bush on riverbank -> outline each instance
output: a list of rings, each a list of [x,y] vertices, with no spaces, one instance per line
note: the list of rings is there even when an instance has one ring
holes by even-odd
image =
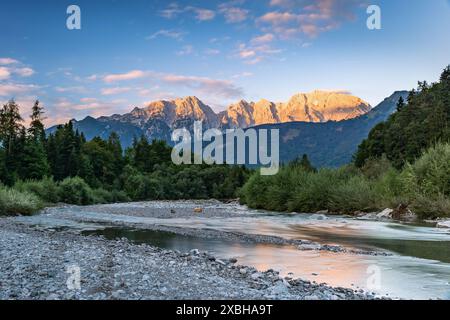
[[[12,188],[5,187],[0,185],[0,215],[20,214],[24,215],[28,215],[33,213],[43,208],[43,203],[39,197],[29,192],[21,192]]]
[[[348,214],[357,211],[371,212],[383,209],[387,207],[395,208],[401,204],[407,204],[416,213],[423,218],[450,216],[450,144],[438,144],[423,154],[415,163],[408,165],[401,172],[394,169],[386,159],[375,160],[368,162],[361,170],[351,165],[337,169],[322,169],[315,172],[295,165],[289,165],[282,168],[277,176],[261,176],[257,171],[241,189],[241,202],[253,208],[279,211],[302,212],[315,212],[321,210]]]
[[[43,203],[49,205],[57,203],[62,203],[78,205],[86,205],[138,201],[193,199],[231,199],[237,197],[237,191],[245,182],[250,174],[250,171],[243,167],[220,165],[209,166],[205,165],[198,165],[177,167],[173,165],[156,165],[154,171],[146,174],[141,172],[129,164],[117,179],[116,186],[107,188],[94,188],[83,179],[79,177],[70,177],[58,182],[51,178],[46,178],[38,180],[17,181],[12,188],[8,189],[21,193],[35,196]]]
[[[34,180],[22,181],[17,181],[14,186],[14,190],[15,189],[21,192],[26,192],[34,194],[45,202],[50,203],[56,203],[60,201],[59,192],[59,187],[55,181],[51,178],[45,177],[43,179],[38,181]]]
[[[430,149],[420,158],[413,164],[408,164],[401,175],[405,186],[404,190],[406,195],[410,202],[411,206],[415,212],[424,217],[450,216],[450,144],[438,144]]]
[[[129,202],[131,200],[124,191],[113,190],[109,191],[102,188],[93,189],[82,179],[78,177],[68,178],[60,182],[56,182],[51,178],[45,178],[39,181],[33,180],[16,182],[13,189],[23,193],[33,194],[41,199],[45,204],[53,204],[61,202],[69,204],[81,205],[113,203],[118,202]]]

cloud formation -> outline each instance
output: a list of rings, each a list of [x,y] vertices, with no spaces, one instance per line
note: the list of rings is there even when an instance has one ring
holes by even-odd
[[[148,40],[152,40],[157,38],[161,36],[171,38],[177,40],[182,40],[183,36],[187,33],[180,31],[163,29],[154,33],[146,38]]]
[[[143,71],[139,70],[133,70],[131,71],[126,73],[118,74],[110,74],[103,77],[103,81],[107,83],[109,83],[121,81],[133,80],[143,78],[147,76],[147,73]]]
[[[209,9],[196,7],[194,6],[190,6],[182,7],[176,3],[170,3],[166,9],[160,11],[160,16],[161,16],[167,19],[175,19],[180,15],[184,13],[191,13],[197,21],[206,21],[213,20],[216,15],[215,11]]]
[[[216,96],[226,99],[230,99],[243,96],[243,90],[235,85],[230,81],[226,80],[218,80],[205,77],[191,76],[187,76],[171,74],[161,76],[161,80],[167,83],[176,85],[196,90],[200,94]]]
[[[36,90],[40,87],[35,85],[29,84],[25,84],[5,83],[0,83],[0,97],[7,97],[9,98],[18,94],[22,94],[31,92]]]
[[[12,58],[0,58],[0,65],[4,65],[17,64],[19,63],[19,61]]]
[[[130,87],[114,87],[112,88],[104,88],[101,90],[101,94],[105,96],[110,95],[115,95],[122,94],[128,92],[132,90]]]
[[[215,18],[216,14],[214,11],[207,9],[192,7],[187,7],[186,10],[188,11],[192,11],[196,14],[195,15],[196,20],[201,21],[205,21],[212,20]]]
[[[274,41],[275,37],[272,33],[266,33],[266,34],[252,38],[251,43],[256,44],[270,43],[270,42]]]
[[[355,19],[355,9],[367,3],[363,0],[271,0],[270,5],[277,10],[268,12],[261,16],[258,20],[259,24],[266,30],[270,30],[278,35],[283,39],[289,39],[305,35],[309,37],[315,37],[321,33],[338,28],[344,21],[350,21]]]
[[[34,70],[28,67],[23,66],[18,60],[11,58],[0,58],[0,80],[6,80],[10,79],[13,75],[16,75],[20,77],[28,77],[32,76],[35,72]]]
[[[0,80],[6,80],[10,78],[11,74],[8,68],[4,67],[0,67]]]
[[[231,3],[226,3],[219,5],[219,11],[224,17],[227,23],[238,23],[246,21],[249,14],[249,10],[235,6],[233,2],[229,2]]]
[[[258,63],[269,57],[282,52],[282,50],[274,48],[269,44],[267,43],[270,37],[264,35],[263,38],[255,38],[248,44],[241,43],[238,47],[237,52],[237,56],[243,60],[247,64],[253,65]]]
[[[190,91],[194,90],[197,94],[211,95],[215,95],[226,99],[230,99],[243,96],[243,90],[235,85],[230,81],[226,80],[214,79],[206,77],[180,75],[171,73],[164,73],[152,71],[140,70],[135,70],[120,74],[111,74],[107,75],[102,78],[105,83],[111,83],[125,81],[139,80],[146,81],[150,80],[157,83],[189,89]],[[103,95],[107,95],[126,92],[124,88],[110,88],[102,90]]]

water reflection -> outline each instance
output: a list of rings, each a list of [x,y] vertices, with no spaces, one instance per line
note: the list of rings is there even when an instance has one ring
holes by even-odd
[[[361,288],[367,290],[368,270],[369,266],[377,266],[381,271],[381,290],[370,290],[382,295],[387,294],[394,297],[417,299],[439,298],[444,299],[450,297],[450,265],[436,262],[408,257],[396,256],[387,257],[381,256],[357,256],[349,254],[339,254],[323,251],[300,251],[291,246],[282,246],[267,244],[238,243],[212,239],[203,239],[164,232],[147,230],[136,230],[124,228],[107,228],[98,230],[83,231],[83,235],[101,235],[108,239],[125,238],[137,243],[146,243],[163,248],[174,250],[187,251],[196,248],[205,251],[212,252],[221,257],[228,258],[234,257],[238,258],[240,264],[253,266],[261,271],[272,269],[279,270],[284,276],[292,273],[294,277],[298,277],[334,286],[351,287],[355,289]]]

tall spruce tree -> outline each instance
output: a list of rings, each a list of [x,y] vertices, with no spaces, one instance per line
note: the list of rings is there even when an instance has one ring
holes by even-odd
[[[28,129],[28,135],[23,152],[23,161],[22,159],[23,170],[20,176],[23,179],[41,179],[45,176],[48,175],[50,170],[45,149],[45,130],[43,122],[44,109],[40,106],[39,101],[36,101],[32,109],[30,126]]]
[[[20,145],[23,141],[25,128],[22,124],[23,120],[19,112],[19,107],[14,100],[10,100],[7,104],[4,105],[0,111],[0,140],[3,150],[3,154],[4,162],[3,166],[5,171],[2,181],[7,184],[10,185],[14,183],[17,177],[20,166],[21,155],[20,154],[23,150]]]
[[[43,118],[44,113],[44,109],[40,104],[39,100],[37,100],[33,106],[32,109],[30,126],[28,130],[28,133],[35,139],[39,140],[42,142],[46,141],[45,140],[45,128],[43,123],[44,117]]]

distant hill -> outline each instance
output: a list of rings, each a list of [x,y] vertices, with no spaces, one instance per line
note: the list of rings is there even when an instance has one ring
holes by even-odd
[[[377,124],[386,120],[392,114],[396,111],[396,105],[400,97],[406,98],[408,95],[408,91],[399,91],[387,98],[368,113],[356,118],[339,122],[313,123],[297,122],[257,126],[257,129],[280,129],[280,158],[282,162],[288,162],[306,153],[315,167],[337,167],[351,162],[352,157],[357,150],[359,145],[368,135],[371,129]]]
[[[171,145],[170,137],[172,130],[184,127],[191,129],[195,121],[202,120],[204,129],[213,128],[225,129],[254,127],[258,129],[280,129],[280,158],[285,163],[307,153],[314,165],[335,167],[349,162],[359,143],[366,138],[370,130],[378,123],[386,120],[395,110],[399,96],[407,97],[407,92],[397,92],[373,109],[365,101],[345,93],[316,91],[309,94],[297,94],[287,103],[273,103],[265,100],[255,103],[242,101],[232,105],[224,112],[217,114],[208,106],[195,97],[188,97],[171,101],[157,101],[150,104],[145,108],[136,108],[130,113],[95,119],[88,117],[80,121],[72,120],[74,128],[84,133],[88,141],[98,136],[106,140],[112,132],[117,132],[124,148],[131,145],[134,137],[144,135],[150,140],[156,139],[168,141]],[[51,134],[57,127],[53,127],[46,131]],[[343,121],[331,121],[343,119]]]

